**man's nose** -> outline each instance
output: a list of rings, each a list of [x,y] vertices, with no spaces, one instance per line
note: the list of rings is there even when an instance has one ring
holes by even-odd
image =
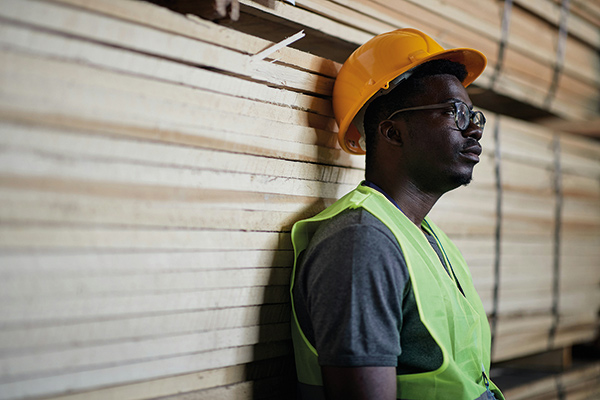
[[[466,137],[472,137],[477,140],[479,141],[481,138],[483,134],[483,129],[474,123],[474,122],[470,121],[469,126],[463,131],[463,135]]]

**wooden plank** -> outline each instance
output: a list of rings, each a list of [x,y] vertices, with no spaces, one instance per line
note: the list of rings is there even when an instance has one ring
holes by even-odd
[[[454,236],[452,237],[463,236],[473,236],[488,235],[491,237],[494,231],[493,226],[495,219],[494,215],[489,215],[475,214],[467,212],[461,213],[456,213],[451,205],[446,209],[437,206],[436,214],[432,214],[433,221],[447,234]],[[469,217],[469,223],[464,223],[465,218]],[[455,214],[448,214],[453,210]]]
[[[184,272],[161,274],[158,281],[156,276],[145,274],[134,274],[117,277],[106,275],[93,276],[81,275],[62,276],[42,275],[37,277],[23,274],[11,278],[7,285],[2,284],[1,300],[8,302],[20,301],[21,298],[34,299],[49,299],[80,298],[104,296],[119,296],[136,293],[141,295],[160,292],[175,291],[213,290],[224,287],[237,288],[274,285],[284,286],[290,283],[291,268],[234,269],[224,266],[220,269],[197,272]]]
[[[597,142],[575,137],[571,135],[560,135],[561,171],[568,174],[586,176],[597,178],[600,174],[600,147]]]
[[[552,277],[551,273],[552,267],[552,255],[549,254],[544,257],[538,255],[527,257],[523,257],[507,254],[503,259],[506,264],[502,266],[502,274],[500,278],[500,285],[503,291],[509,293],[514,290],[520,291],[528,286],[533,291],[538,290],[550,293],[549,291],[552,286]],[[531,276],[536,276],[535,282],[531,281]],[[529,265],[529,269],[522,268]]]
[[[21,194],[25,202],[29,195],[26,193],[39,193],[38,200],[42,197],[52,194],[67,199],[71,196],[75,198],[86,197],[91,198],[122,199],[125,203],[129,201],[171,202],[182,204],[192,203],[195,207],[218,208],[222,210],[238,210],[243,205],[244,209],[250,211],[297,212],[301,210],[317,213],[337,199],[317,198],[306,196],[264,194],[248,191],[228,190],[215,190],[208,188],[187,188],[179,186],[149,185],[138,184],[134,185],[109,182],[91,182],[86,180],[68,179],[62,179],[58,177],[40,177],[12,176],[0,174],[0,186],[7,192]]]
[[[26,275],[87,276],[112,276],[116,277],[134,274],[166,274],[178,272],[196,272],[208,270],[219,270],[223,268],[241,269],[289,267],[293,264],[293,251],[275,249],[261,250],[254,249],[250,250],[220,251],[177,251],[162,252],[158,251],[138,252],[78,252],[74,253],[42,252],[20,254],[4,252],[0,253],[2,264],[0,271],[2,279],[9,280],[22,274]]]
[[[527,310],[527,312],[550,312],[552,303],[550,296],[545,297],[534,297],[523,299],[519,299],[509,298],[504,296],[499,303],[500,314],[509,315],[514,315],[519,313],[523,310]],[[513,357],[520,353],[525,353],[531,351],[524,348],[513,349],[514,353],[510,354]],[[534,332],[527,332],[528,334],[532,334]]]
[[[84,179],[87,172],[90,180],[102,182],[111,181],[110,176],[114,175],[113,182],[124,184],[142,184],[172,187],[169,183],[178,181],[181,187],[214,189],[218,190],[241,191],[249,191],[254,188],[256,192],[266,194],[270,193],[288,195],[294,194],[330,198],[337,198],[354,188],[356,184],[340,184],[311,181],[304,182],[300,180],[287,181],[284,177],[274,177],[266,175],[233,173],[205,170],[195,170],[172,167],[152,166],[141,166],[124,162],[101,163],[92,161],[79,161],[74,163],[82,169],[78,171],[70,169],[68,165],[74,159],[66,159],[61,162],[55,162],[43,157],[38,157],[25,152],[8,155],[0,156],[0,168],[7,168],[12,167],[9,171],[16,176],[22,175],[40,178],[59,175],[65,179]],[[19,159],[37,164],[14,164]],[[95,168],[95,173],[90,172]]]
[[[559,86],[556,91],[550,103],[548,103],[548,89],[550,84],[535,82],[537,78],[526,75],[515,69],[506,66],[504,73],[497,78],[494,88],[496,92],[547,111],[564,119],[573,120],[587,120],[595,118],[595,108],[598,102],[593,93],[585,93],[589,91],[573,92],[571,88]],[[486,81],[486,75],[477,81],[481,86],[489,88],[490,83]],[[515,60],[513,64],[518,65],[523,65]],[[590,88],[595,89],[587,84],[582,84]],[[580,82],[573,86],[578,86],[582,83]],[[561,81],[568,81],[567,77]]]
[[[198,230],[170,230],[162,228],[129,229],[105,228],[91,226],[87,228],[45,225],[37,226],[17,225],[11,226],[5,223],[0,229],[0,248],[5,251],[25,251],[40,250],[71,251],[79,249],[85,249],[89,251],[93,249],[151,250],[250,250],[291,249],[291,244],[288,233],[270,232],[250,232],[228,231]]]
[[[600,294],[597,290],[587,291],[583,291],[579,290],[581,291],[561,293],[560,299],[561,307],[561,311],[568,312],[576,312],[580,309],[584,309],[592,305],[598,305],[600,302]]]
[[[256,173],[230,172],[157,163],[142,163],[116,158],[104,158],[96,157],[82,158],[78,156],[57,153],[40,154],[33,150],[15,148],[14,151],[6,151],[0,155],[0,167],[9,174],[41,177],[46,176],[60,176],[64,179],[85,179],[93,181],[172,186],[173,181],[182,187],[209,188],[221,190],[237,190],[292,195],[321,196],[327,198],[338,198],[356,185],[359,179],[350,184],[343,183],[330,185],[321,181],[311,181],[272,176]],[[62,154],[60,159],[55,158],[57,154]],[[75,164],[79,168],[71,168]]]
[[[503,191],[511,192],[513,196],[520,196],[525,197],[530,196],[534,197],[541,196],[545,196],[550,201],[554,194],[554,190],[553,186],[554,180],[554,170],[542,168],[518,161],[514,161],[508,158],[503,158],[501,162],[502,174],[502,185]]]
[[[554,76],[554,70],[549,69],[539,61],[527,57],[527,55],[511,51],[507,51],[504,57],[503,66],[501,72],[506,77],[515,79],[520,77],[519,84],[541,95],[547,95]],[[594,96],[598,89],[597,87],[567,74],[562,74],[559,79],[554,97],[554,101],[558,101],[562,104],[570,102],[574,102],[581,107],[586,108],[592,107],[598,102]]]
[[[594,256],[590,255],[591,256],[575,257],[574,256],[572,261],[578,261],[580,264],[572,263],[561,263],[564,267],[561,271],[561,288],[565,290],[571,290],[576,291],[578,286],[584,288],[588,288],[588,286],[596,284],[600,278],[598,270],[593,262]],[[564,259],[560,261],[566,261]],[[582,310],[584,313],[586,310]]]
[[[127,400],[140,400],[155,397],[161,397],[183,392],[183,393],[215,387],[224,386],[242,382],[246,379],[247,373],[246,374],[247,365],[235,365],[235,366],[159,379],[97,390],[74,394],[67,394],[62,396],[52,397],[53,400],[104,400],[109,398]]]
[[[542,330],[548,330],[552,323],[552,317],[550,313],[536,314],[531,313],[525,318],[517,316],[499,316],[497,328],[499,333],[502,335],[517,334],[525,332],[523,331]]]
[[[546,104],[547,92],[538,88],[532,88],[529,84],[529,80],[522,77],[508,76],[502,73],[496,80],[494,87],[495,92],[502,95],[525,103],[541,109],[548,109]],[[549,111],[563,118],[572,119],[590,119],[589,112],[578,106],[574,107],[569,102],[559,101],[555,99],[550,105]],[[491,89],[491,72],[487,74],[485,72],[478,80],[478,86]]]
[[[220,20],[218,23],[232,29],[273,42],[278,43],[285,37],[289,37],[296,34],[300,31],[304,31],[305,35],[301,38],[288,46],[309,53],[319,57],[323,57],[338,63],[343,63],[346,59],[357,46],[345,40],[332,37],[317,29],[297,23],[288,19],[283,19],[274,14],[240,3],[240,12],[242,16],[238,21]],[[197,14],[193,15],[188,14],[189,18],[197,20],[198,11],[194,3],[176,0],[167,4],[169,8],[179,12]],[[269,3],[261,2],[265,7],[270,8]]]
[[[174,201],[160,202],[117,199],[98,199],[87,196],[59,196],[42,192],[29,191],[25,193],[0,190],[0,222],[11,224],[40,224],[53,223],[75,225],[87,225],[121,227],[158,227],[176,229],[198,229],[286,231],[290,231],[294,223],[300,218],[308,218],[314,214],[315,208],[311,207],[307,210],[301,206],[295,211],[253,210],[244,208],[252,205],[239,198],[235,208],[224,208],[219,206],[195,205],[188,202],[178,203]],[[264,203],[265,209],[269,203]]]
[[[519,221],[535,220],[545,225],[554,223],[555,215],[554,216],[555,200],[552,191],[543,191],[538,195],[531,193],[524,193],[507,191],[503,193],[502,201],[503,203],[503,218],[506,218],[508,223],[513,222],[518,223]],[[525,179],[530,178],[526,174]]]
[[[278,376],[269,378],[238,383],[225,387],[207,389],[187,394],[179,394],[166,397],[165,400],[188,400],[194,398],[200,398],[209,400],[232,399],[243,399],[266,398],[272,399],[279,398],[289,398],[294,396],[295,390],[292,388],[295,384],[295,379],[286,378],[285,380]]]
[[[0,327],[21,326],[29,322],[38,323],[55,321],[65,323],[86,320],[90,321],[108,318],[114,319],[118,316],[132,318],[163,313],[168,313],[210,309],[260,305],[266,303],[284,303],[289,301],[289,285],[283,286],[262,286],[239,288],[225,288],[195,291],[183,291],[179,293],[161,292],[154,294],[135,294],[111,297],[100,296],[93,298],[80,299],[76,302],[72,298],[62,299],[35,299],[31,301],[20,299],[20,303],[3,303],[0,307]]]
[[[600,231],[600,211],[597,206],[597,200],[593,201],[577,201],[569,199],[565,199],[563,203],[563,217],[562,222],[564,225],[564,230],[579,231],[580,234],[584,233],[588,233],[592,235],[597,235]]]
[[[494,362],[498,362],[513,358],[546,350],[548,349],[548,331],[533,332],[524,332],[519,335],[502,336],[498,337],[494,344],[493,356]]]
[[[131,94],[132,98],[127,99],[127,92],[110,90],[106,91],[92,86],[86,87],[84,76],[81,76],[83,86],[64,84],[45,78],[35,78],[26,71],[19,72],[14,69],[5,72],[2,81],[6,83],[0,93],[4,119],[35,120],[35,114],[42,114],[41,120],[47,124],[57,120],[62,124],[74,124],[91,129],[100,124],[102,130],[109,129],[117,132],[125,130],[135,137],[144,136],[154,139],[161,136],[170,141],[175,140],[180,143],[184,137],[187,143],[200,143],[205,146],[240,152],[259,151],[263,153],[270,147],[278,150],[266,154],[297,158],[284,150],[285,146],[294,147],[305,154],[304,159],[316,159],[314,143],[337,146],[335,135],[326,132],[322,140],[317,138],[320,134],[318,129],[274,121],[258,120],[251,117],[205,109],[191,109],[181,102],[165,102],[158,97],[154,99],[138,94]],[[361,158],[351,159],[337,148],[331,153],[333,157],[347,160],[361,166]],[[206,131],[205,138],[193,139],[207,129],[220,129],[219,137]],[[32,87],[29,93],[22,91],[26,82],[34,83],[38,79],[39,86]],[[249,132],[259,136],[247,137]],[[121,105],[125,102],[130,105],[125,108]],[[89,96],[90,90],[98,95]],[[318,157],[326,156],[329,149]],[[126,128],[132,125],[137,127],[133,129]],[[306,158],[311,152],[314,156]],[[245,140],[247,144],[239,146]],[[17,59],[23,57],[15,55]]]
[[[258,83],[164,59],[149,56],[109,46],[102,45],[59,35],[54,35],[46,31],[37,31],[27,27],[2,23],[0,27],[0,41],[6,50],[11,49],[66,61],[118,72],[112,76],[113,81],[104,72],[92,69],[88,70],[89,77],[99,84],[115,87],[123,87],[117,83],[123,74],[144,77],[152,80],[165,81],[195,88],[203,89],[233,97],[240,97],[307,111],[312,111],[330,117],[334,116],[330,102],[324,99],[282,89],[277,89]],[[50,70],[55,71],[57,67],[47,66]],[[283,116],[289,110],[281,110]],[[229,109],[238,109],[232,104]],[[218,98],[211,93],[207,96]]]
[[[600,238],[594,235],[590,236],[576,235],[570,234],[572,235],[564,235],[561,239],[561,256],[567,258],[587,256],[592,256],[597,254],[598,249],[597,245],[600,243]]]
[[[249,379],[255,379],[269,373],[272,368],[264,362],[246,364],[182,375],[142,382],[75,394],[70,394],[51,398],[55,400],[103,400],[109,398],[125,400],[138,400],[156,397],[160,397],[183,393],[195,392],[201,390],[241,383]],[[272,365],[282,371],[287,370],[291,360],[287,358],[273,360]]]
[[[600,137],[600,116],[591,117],[580,121],[565,120],[554,117],[549,117],[540,120],[537,122],[551,130],[582,136],[593,138]]]
[[[385,33],[400,27],[397,22],[391,24],[383,21],[377,18],[373,18],[370,13],[355,12],[352,8],[341,6],[332,1],[318,0],[295,0],[296,7],[308,10],[316,14],[326,17],[332,21],[338,22],[342,24],[352,26],[375,34]]]
[[[238,123],[231,123],[233,131],[220,131],[215,135],[215,129],[196,124],[180,124],[175,118],[172,122],[163,117],[148,113],[140,117],[126,117],[110,114],[99,117],[86,112],[87,106],[78,111],[76,102],[68,104],[68,112],[63,105],[56,110],[47,109],[28,112],[26,104],[30,101],[35,105],[37,96],[24,100],[22,104],[16,104],[20,99],[12,97],[16,101],[11,104],[7,101],[0,108],[0,118],[5,121],[10,121],[18,124],[51,126],[53,129],[82,131],[97,134],[128,137],[224,151],[301,161],[315,162],[360,168],[364,165],[364,159],[359,157],[352,158],[340,149],[328,148],[327,144],[334,146],[338,139],[328,134],[324,137],[319,137],[319,131],[308,131],[308,137],[303,134],[298,135],[313,143],[281,140],[274,137],[249,136]],[[223,115],[221,121],[229,122]],[[43,102],[39,102],[39,106],[44,107]]]
[[[447,193],[439,200],[429,214],[430,218],[445,232],[454,238],[473,235],[477,236],[482,235],[493,237],[496,214],[495,209],[495,191],[493,184],[492,162],[484,154],[474,173],[474,181],[465,188]]]
[[[174,375],[214,369],[261,360],[267,358],[280,357],[291,353],[291,342],[275,342],[253,346],[238,347],[206,352],[190,355],[183,355],[118,366],[108,366],[102,369],[94,370],[81,370],[75,371],[58,379],[52,376],[34,378],[18,382],[0,382],[0,388],[5,396],[9,398],[18,398],[38,396],[47,396],[65,394],[69,391],[76,391],[84,389],[98,388]]]
[[[293,131],[293,126],[307,126],[332,132],[335,128],[335,121],[331,118],[286,107],[273,107],[273,105],[215,93],[134,77],[130,77],[116,73],[84,67],[74,64],[17,54],[4,54],[8,64],[3,70],[3,77],[14,79],[14,83],[4,88],[6,95],[11,94],[19,86],[21,90],[21,96],[38,92],[45,87],[48,92],[46,96],[57,94],[57,86],[69,84],[74,88],[80,87],[83,92],[78,96],[80,101],[88,100],[90,92],[100,97],[107,92],[114,92],[125,98],[132,95],[147,99],[151,101],[155,99],[168,103],[185,105],[200,115],[203,110],[219,111],[223,114],[235,109],[237,114],[285,124],[279,125],[280,129],[288,128]],[[26,76],[42,86],[38,89],[19,81]],[[164,114],[168,113],[169,108],[165,107]],[[133,113],[132,109],[123,112]],[[227,129],[226,125],[221,129]]]
[[[566,291],[567,290],[576,291],[579,289],[589,289],[589,286],[595,285],[600,279],[600,273],[597,268],[594,268],[593,262],[588,262],[588,264],[584,260],[578,268],[566,268],[561,271],[560,278],[561,289]],[[587,312],[587,310],[582,310],[582,312]]]
[[[46,153],[67,158],[84,158],[90,160],[109,161],[172,167],[202,169],[226,172],[265,175],[335,183],[356,184],[361,180],[363,173],[359,170],[335,167],[323,167],[306,163],[293,163],[283,160],[239,154],[234,154],[180,146],[167,145],[155,142],[143,142],[138,140],[118,139],[110,137],[71,132],[67,133],[55,130],[0,123],[0,134],[3,139],[3,143],[16,153]]]
[[[251,57],[225,48],[213,46],[200,41],[122,22],[118,20],[94,14],[86,13],[52,4],[32,1],[8,1],[0,11],[0,15],[10,20],[33,25],[120,47],[127,46],[129,49],[204,67],[215,68],[278,86],[284,86],[319,94],[331,94],[333,79],[289,68],[262,60],[251,61]]]
[[[138,363],[148,360],[186,355],[192,355],[204,352],[213,352],[217,350],[254,345],[271,341],[281,341],[290,339],[289,323],[278,324],[266,325],[183,334],[171,337],[148,338],[144,340],[129,341],[56,350],[48,352],[39,351],[34,354],[12,355],[3,358],[4,367],[0,378],[0,382],[12,381],[16,382],[37,377],[66,374],[81,370],[97,370],[113,365],[122,365]]]
[[[329,36],[359,44],[364,43],[375,35],[371,32],[365,32],[366,29],[357,29],[344,24],[333,21],[330,18],[322,17],[311,12],[303,10],[283,2],[272,2],[268,7],[256,2],[249,0],[240,0],[240,4],[245,5],[248,9],[266,13],[285,19],[289,20],[301,25],[307,26],[324,33]]]
[[[254,381],[247,381],[243,382],[237,383],[224,387],[219,387],[202,390],[194,393],[192,395],[188,394],[179,394],[166,397],[163,400],[186,400],[198,396],[203,399],[210,400],[230,399],[249,400],[253,399],[258,394]]]
[[[199,18],[191,15],[184,17],[163,8],[152,5],[142,1],[135,1],[117,2],[102,0],[98,1],[82,0],[48,0],[77,7],[83,9],[173,33],[194,38],[248,54],[253,55],[269,47],[275,43]],[[284,47],[271,55],[268,59],[291,65],[326,76],[334,78],[341,67],[340,64],[288,47]]]
[[[502,158],[508,158],[521,161],[523,163],[532,163],[542,168],[552,167],[554,165],[553,134],[547,129],[537,125],[517,120],[513,118],[503,117],[501,121],[500,140],[500,146],[502,153]]]
[[[564,197],[568,199],[574,199],[593,202],[600,197],[600,187],[595,183],[598,181],[591,176],[583,176],[571,174],[570,171],[564,171],[563,169],[561,176],[561,185]]]
[[[561,371],[572,368],[573,364],[571,349],[569,346],[564,348],[556,349],[546,352],[536,354],[513,360],[505,364],[511,367],[526,369],[534,369],[542,371]]]
[[[594,3],[586,0],[575,0],[570,3],[570,11],[576,14],[580,17],[586,20],[592,24],[598,26],[600,25],[600,5]],[[558,0],[554,1],[558,4]]]
[[[344,7],[348,10],[352,10],[359,14],[364,15],[383,22],[391,28],[389,30],[406,27],[412,27],[412,24],[416,22],[413,18],[412,22],[408,16],[403,14],[401,9],[388,8],[369,0],[333,0],[330,2]],[[340,16],[346,14],[343,12],[338,12]]]
[[[35,320],[23,326],[5,328],[0,332],[2,357],[21,354],[32,354],[70,348],[76,343],[78,347],[96,345],[100,343],[110,343],[136,341],[159,337],[169,337],[201,331],[205,332],[236,328],[289,322],[291,313],[290,304],[268,304],[264,305],[181,312],[124,318],[104,319],[93,321],[85,319],[68,323],[58,323],[35,326]]]
[[[577,15],[575,14],[569,14],[568,23],[568,27],[567,27],[569,34],[574,35],[579,39],[585,42],[595,48],[600,48],[600,36],[597,35],[597,28]],[[554,25],[559,27],[560,21],[561,9],[559,5],[545,0],[538,0],[530,1],[516,0],[516,4],[532,12],[536,15],[545,19]]]
[[[200,398],[209,400],[228,399],[246,399],[250,400],[259,396],[271,395],[275,395],[275,390],[277,383],[280,387],[282,382],[275,379],[266,379],[267,382],[255,381],[249,381],[237,383],[225,387],[221,387],[202,390],[197,392],[172,395],[164,398],[164,400],[183,400],[193,398]],[[267,385],[271,388],[269,389],[261,389],[261,383],[263,383],[263,388]],[[291,395],[289,389],[285,395]]]
[[[574,368],[559,374],[554,374],[545,378],[532,381],[532,382],[508,389],[503,391],[506,396],[516,400],[525,399],[531,399],[535,396],[542,394],[546,396],[546,398],[550,398],[551,393],[557,391],[557,385],[567,391],[573,384],[590,379],[596,379],[600,374],[600,367],[598,363],[594,362],[583,367]],[[526,373],[523,371],[518,372],[522,375]]]

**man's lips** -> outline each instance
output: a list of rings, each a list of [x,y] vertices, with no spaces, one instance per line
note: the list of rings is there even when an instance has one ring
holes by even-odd
[[[464,157],[469,159],[475,162],[479,162],[479,156],[481,155],[482,151],[482,146],[477,143],[478,144],[471,145],[465,148],[461,151],[461,155]]]

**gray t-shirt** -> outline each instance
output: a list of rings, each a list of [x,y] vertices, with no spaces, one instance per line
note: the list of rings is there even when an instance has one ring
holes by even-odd
[[[398,374],[413,373],[436,370],[442,363],[442,353],[420,320],[404,257],[395,237],[381,221],[364,209],[345,210],[319,227],[308,247],[299,257],[293,291],[295,310],[301,327],[309,342],[317,349],[320,365],[337,366],[395,366]],[[441,254],[433,237],[429,240],[441,259]]]

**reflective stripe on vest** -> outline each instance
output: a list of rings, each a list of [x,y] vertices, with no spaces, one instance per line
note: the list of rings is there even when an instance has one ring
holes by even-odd
[[[480,299],[473,285],[470,273],[460,252],[444,233],[426,218],[423,226],[431,230],[451,265],[464,293],[460,292],[452,276],[447,273],[422,231],[380,193],[373,189],[361,185],[315,217],[297,222],[292,229],[292,233],[296,262],[300,253],[305,249],[320,224],[347,209],[363,208],[371,213],[389,228],[400,244],[410,276],[420,319],[442,351],[443,364],[435,371],[397,376],[397,398],[408,399],[476,399],[489,390],[493,391],[499,400],[504,398],[495,385],[487,379],[490,363],[490,333],[487,318]],[[292,291],[292,308],[293,312],[292,331],[298,378],[300,382],[311,385],[322,385],[321,373],[316,349],[311,345],[301,330],[295,312]],[[290,290],[293,290],[296,265],[294,265]]]

